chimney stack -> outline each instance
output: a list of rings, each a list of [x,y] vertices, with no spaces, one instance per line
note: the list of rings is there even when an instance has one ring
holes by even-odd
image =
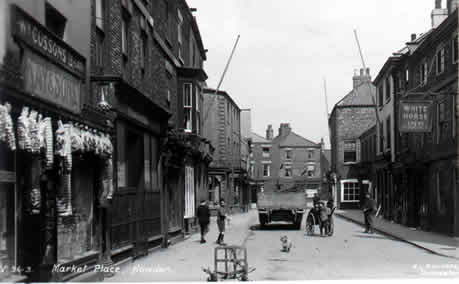
[[[291,130],[290,125],[289,123],[281,123],[280,125],[279,132],[279,136],[285,136],[289,134],[290,134]]]
[[[266,132],[266,139],[268,140],[272,140],[273,138],[273,131],[271,123],[270,125],[268,125]]]
[[[448,11],[449,6],[451,6],[451,2],[447,5],[448,7],[442,8],[441,5],[442,0],[435,0],[435,8],[432,12],[431,14],[431,18],[432,28],[437,28],[448,16]]]
[[[370,69],[368,68],[365,69],[361,68],[358,76],[356,73],[358,73],[354,70],[353,82],[353,86],[354,90],[356,88],[363,83],[372,81],[371,80]]]

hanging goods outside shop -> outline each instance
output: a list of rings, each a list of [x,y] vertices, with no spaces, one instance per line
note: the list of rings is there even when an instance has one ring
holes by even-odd
[[[32,154],[39,154],[43,151],[46,157],[46,166],[48,169],[52,167],[53,163],[53,142],[51,118],[47,117],[45,118],[35,110],[29,111],[29,107],[24,106],[20,116],[18,119],[18,126],[17,130],[18,134],[18,148]]]
[[[13,151],[16,150],[16,141],[14,132],[13,123],[11,116],[11,105],[8,103],[3,104],[5,105],[0,104],[0,141],[7,143],[9,149]]]

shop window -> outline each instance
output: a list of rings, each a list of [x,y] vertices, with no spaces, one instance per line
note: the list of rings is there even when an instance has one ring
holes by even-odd
[[[357,160],[356,145],[356,141],[345,141],[344,144],[344,163],[355,163]]]
[[[458,36],[456,35],[452,41],[452,60],[453,64],[456,64],[458,61]]]
[[[444,48],[440,48],[436,53],[436,74],[438,75],[444,72],[445,68],[445,50]]]
[[[270,156],[270,148],[268,147],[262,147],[262,157],[266,157],[265,158]]]
[[[268,164],[263,164],[263,176],[265,177],[269,177],[270,175],[270,165]]]
[[[343,180],[345,181],[341,181],[342,187],[342,202],[358,202],[360,199],[360,192],[359,183],[355,180],[349,181]]]
[[[58,10],[48,3],[46,3],[45,8],[45,25],[48,30],[61,39],[64,39],[66,27],[67,20]]]
[[[184,128],[185,132],[191,132],[192,130],[192,84],[188,83],[185,83],[183,89],[183,98],[184,118]]]
[[[185,207],[184,218],[190,218],[194,217],[195,213],[195,198],[194,191],[195,193],[194,186],[194,168],[190,166],[185,166]]]

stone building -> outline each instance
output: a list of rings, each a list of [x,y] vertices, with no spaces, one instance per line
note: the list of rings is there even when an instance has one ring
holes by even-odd
[[[331,150],[331,169],[332,175],[336,177],[332,192],[333,197],[335,201],[340,208],[357,208],[361,200],[361,192],[365,192],[372,189],[370,180],[359,180],[359,175],[354,166],[360,161],[360,143],[359,139],[360,135],[375,123],[375,103],[372,97],[375,93],[375,88],[371,82],[371,78],[369,70],[360,69],[360,73],[355,73],[353,77],[353,89],[334,106],[328,121],[330,130]]]
[[[247,171],[241,155],[242,140],[241,131],[241,110],[228,93],[225,91],[206,88],[203,93],[205,114],[204,119],[204,135],[215,148],[213,159],[209,167],[209,200],[214,204],[218,204],[219,199],[224,199],[230,208],[236,210],[242,210],[242,206],[243,196],[246,194],[248,186],[247,177]]]

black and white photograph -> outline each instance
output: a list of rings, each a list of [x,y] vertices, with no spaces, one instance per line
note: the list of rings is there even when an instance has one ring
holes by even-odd
[[[357,281],[452,282],[459,280],[459,163],[458,16],[459,0],[0,0],[0,283],[70,282],[121,283],[249,281],[310,283],[322,281],[343,282]]]

